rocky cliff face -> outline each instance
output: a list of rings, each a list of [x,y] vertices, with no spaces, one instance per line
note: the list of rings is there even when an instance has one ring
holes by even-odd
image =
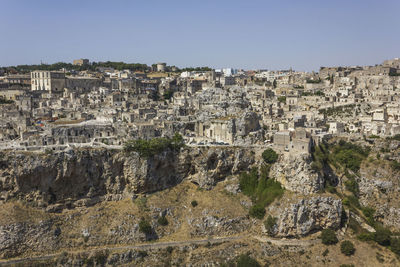
[[[375,210],[375,219],[381,222],[386,226],[396,231],[400,228],[400,186],[399,173],[391,170],[390,166],[387,166],[383,164],[378,166],[373,165],[368,167],[364,164],[360,171],[360,176],[358,180],[359,192],[359,196],[361,205],[374,208]]]
[[[271,214],[275,214],[278,219],[276,225],[273,227],[272,234],[279,237],[297,237],[306,235],[326,228],[337,229],[340,227],[343,209],[341,200],[330,196],[315,196],[299,199],[287,199],[277,207],[270,207]]]
[[[306,195],[320,191],[324,186],[324,181],[322,175],[315,171],[311,168],[311,164],[312,160],[310,154],[288,154],[284,153],[286,154],[281,155],[279,161],[272,166],[271,170],[270,175],[278,181],[288,190]]]
[[[184,148],[180,152],[166,151],[150,158],[140,158],[137,153],[125,154],[121,152],[104,149],[84,149],[48,154],[21,153],[17,154],[9,153],[4,155],[0,165],[0,200],[7,200],[17,198],[36,203],[40,206],[45,206],[52,204],[71,206],[82,206],[106,199],[118,199],[131,196],[140,193],[147,193],[162,190],[178,184],[184,179],[189,179],[204,188],[210,188],[225,177],[247,169],[254,161],[254,155],[242,149],[234,148]]]

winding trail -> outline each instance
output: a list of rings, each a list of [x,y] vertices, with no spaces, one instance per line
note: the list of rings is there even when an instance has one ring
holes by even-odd
[[[322,242],[318,239],[312,240],[286,239],[278,239],[256,236],[233,236],[229,237],[218,237],[206,239],[190,240],[181,241],[159,242],[151,243],[151,242],[139,244],[123,246],[113,247],[107,247],[107,246],[85,250],[71,251],[67,253],[74,254],[82,252],[90,253],[93,252],[106,250],[111,251],[125,250],[129,249],[142,250],[148,250],[165,248],[170,247],[180,247],[194,245],[198,245],[219,244],[229,242],[254,239],[260,242],[266,243],[270,243],[279,246],[309,246]],[[26,264],[36,262],[47,261],[62,255],[62,253],[56,253],[40,256],[23,258],[6,260],[0,260],[0,266],[11,266],[17,264]]]

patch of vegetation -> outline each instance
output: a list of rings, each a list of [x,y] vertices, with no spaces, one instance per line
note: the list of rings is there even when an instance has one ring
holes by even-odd
[[[12,100],[8,100],[2,97],[0,97],[0,104],[11,104],[15,102]]]
[[[374,139],[378,139],[381,137],[377,135],[371,135],[367,138]]]
[[[168,221],[166,217],[164,216],[162,216],[157,219],[159,220],[157,220],[160,225],[164,226],[168,225]]]
[[[286,103],[286,96],[279,96],[277,99],[278,101],[282,103]]]
[[[359,187],[357,182],[354,177],[353,177],[348,180],[344,182],[346,189],[351,192],[356,196],[358,196],[359,192]]]
[[[398,161],[392,160],[394,161],[390,161],[390,165],[393,170],[398,171],[400,170],[400,163]]]
[[[268,234],[271,235],[273,234],[273,230],[277,222],[277,218],[276,217],[272,217],[270,214],[264,222],[265,229],[266,229]]]
[[[325,109],[320,109],[319,112],[320,113],[324,114],[326,116],[341,116],[345,114],[349,115],[353,114],[355,107],[354,103],[353,105],[352,103],[351,105],[334,107],[330,107]]]
[[[247,254],[242,254],[238,256],[236,260],[236,267],[261,267],[261,265],[254,259]]]
[[[329,254],[329,250],[327,249],[326,248],[322,254],[323,257],[324,255],[324,257],[328,255]]]
[[[367,233],[362,233],[358,235],[357,234],[357,239],[361,241],[367,242],[369,241],[373,241],[375,240],[375,236],[374,233],[369,233],[369,232]]]
[[[170,255],[173,251],[173,247],[169,246],[166,248],[166,250]]]
[[[249,215],[255,218],[260,219],[264,218],[266,212],[265,211],[265,207],[259,204],[254,204],[256,205],[252,205],[249,211]]]
[[[7,67],[7,70],[14,70],[21,73],[28,73],[32,71],[38,70],[57,71],[62,69],[71,70],[81,71],[88,70],[95,71],[99,67],[113,68],[119,70],[123,70],[128,69],[132,71],[146,71],[150,68],[146,64],[134,63],[114,62],[109,61],[105,62],[93,62],[90,64],[80,66],[71,64],[72,63],[59,62],[52,64],[28,65],[20,65]]]
[[[388,140],[393,140],[400,141],[400,134],[397,134],[391,137],[387,137]]]
[[[347,240],[341,242],[340,248],[342,253],[347,256],[350,256],[354,254],[355,253],[355,249],[354,245],[351,241]]]
[[[253,203],[253,206],[250,210],[250,215],[260,219],[264,217],[265,213],[265,207],[269,205],[277,198],[282,197],[284,190],[279,182],[269,178],[269,172],[271,165],[269,164],[264,164],[260,169],[260,175],[257,168],[253,168],[248,172],[244,172],[240,174],[239,181],[239,186],[242,192],[246,195],[250,197]],[[268,157],[268,161],[274,161],[274,156]]]
[[[148,256],[148,255],[147,251],[141,250],[139,252],[138,250],[138,255],[136,255],[140,258],[143,258]]]
[[[301,96],[325,96],[325,92],[324,94],[323,92],[319,90],[315,92],[303,92],[302,91]]]
[[[367,223],[371,226],[374,227],[375,225],[375,221],[374,216],[375,210],[373,208],[369,207],[362,207],[361,210],[364,215],[367,219]]]
[[[390,230],[385,228],[381,226],[380,226],[376,228],[375,237],[375,241],[379,244],[383,246],[389,246],[391,243],[391,232]]]
[[[139,210],[143,212],[144,211],[148,211],[147,202],[147,198],[145,197],[140,197],[134,200],[134,201],[137,206],[138,206]]]
[[[400,238],[392,238],[390,242],[390,249],[395,253],[400,256]]]
[[[376,258],[378,262],[383,263],[384,261],[384,256],[378,252],[376,254]]]
[[[163,97],[166,101],[167,100],[171,99],[173,95],[173,91],[167,90],[163,93]]]
[[[152,232],[152,228],[149,222],[143,218],[142,218],[139,223],[139,231],[145,234],[151,234]]]
[[[250,215],[260,219],[264,217],[265,213],[265,207],[269,205],[277,198],[282,197],[284,190],[279,182],[268,178],[269,167],[265,166],[264,171],[261,171],[262,175],[259,175],[257,169],[253,168],[250,172],[241,173],[239,183],[240,188],[244,194],[248,196],[252,199],[253,205],[250,211]]]
[[[175,133],[174,138],[163,137],[159,138],[155,138],[148,140],[142,139],[132,140],[125,143],[123,149],[125,153],[135,152],[139,153],[140,157],[148,158],[169,149],[176,151],[180,149],[180,148],[184,146],[184,142],[183,138],[179,133]]]
[[[270,164],[272,164],[276,162],[278,158],[278,155],[273,149],[269,148],[265,150],[264,150],[262,154],[262,157],[265,163]]]
[[[196,207],[198,204],[199,203],[195,200],[191,201],[191,203],[192,207]]]
[[[306,83],[315,84],[321,83],[321,79],[319,77],[317,80],[309,79],[306,80]]]
[[[321,238],[323,244],[328,245],[332,245],[337,243],[338,241],[336,234],[332,229],[325,229],[323,230],[322,230],[320,238]]]
[[[188,67],[178,70],[181,72],[187,72],[185,71],[191,72],[195,71],[200,72],[210,71],[213,70],[209,67]]]
[[[329,161],[336,165],[339,164],[345,168],[350,170],[356,173],[359,171],[360,167],[362,161],[368,157],[370,150],[369,148],[364,148],[355,144],[347,142],[342,140],[331,149],[331,153],[329,157]]]

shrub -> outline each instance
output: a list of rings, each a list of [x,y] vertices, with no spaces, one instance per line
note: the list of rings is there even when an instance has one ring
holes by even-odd
[[[398,255],[400,255],[400,238],[392,238],[390,242],[390,247],[392,251]]]
[[[384,256],[381,254],[377,252],[376,254],[376,258],[378,262],[383,263],[384,261]]]
[[[277,222],[277,218],[273,217],[270,214],[264,222],[265,229],[266,229],[269,235],[272,235],[273,233],[274,226],[275,226]]]
[[[265,214],[264,208],[272,203],[275,199],[280,197],[284,194],[284,190],[279,182],[268,178],[269,169],[268,164],[261,167],[261,175],[259,175],[257,169],[253,168],[250,172],[244,172],[240,175],[239,182],[239,186],[243,193],[251,198],[253,206],[250,210],[251,214],[250,215],[257,218],[263,218]],[[262,208],[263,212],[260,212]]]
[[[286,102],[286,96],[279,96],[277,99],[279,102],[284,103]]]
[[[340,248],[342,253],[347,256],[353,255],[355,252],[355,248],[352,242],[347,240],[346,240],[342,242]]]
[[[195,200],[191,201],[191,203],[192,207],[196,207],[198,204],[199,203]]]
[[[184,146],[184,142],[183,138],[180,134],[176,133],[173,138],[168,138],[164,137],[160,138],[155,138],[148,140],[142,139],[132,140],[125,143],[123,149],[125,153],[135,152],[139,153],[140,157],[148,158],[168,149],[177,150]]]
[[[344,182],[346,189],[351,192],[356,196],[359,194],[359,187],[357,181],[353,178]]]
[[[372,226],[375,226],[375,221],[374,216],[375,210],[373,208],[369,207],[362,207],[362,209],[361,209],[364,215],[367,219],[368,224]]]
[[[139,258],[143,258],[148,256],[148,255],[147,251],[141,250],[139,251],[138,251],[137,255]]]
[[[247,254],[241,254],[236,260],[236,266],[239,267],[261,267],[261,265],[254,259]]]
[[[278,158],[278,155],[273,149],[269,148],[265,150],[264,150],[262,154],[263,159],[266,163],[271,164],[275,163],[276,162]]]
[[[284,190],[279,182],[272,179],[260,179],[256,192],[256,202],[265,207],[266,206],[270,205],[275,199],[279,198],[283,195],[284,191]]]
[[[239,186],[242,192],[246,195],[250,197],[252,197],[254,195],[256,186],[257,186],[258,182],[258,173],[256,168],[253,168],[249,171],[251,172],[242,172],[239,178]]]
[[[375,240],[375,236],[374,233],[362,233],[358,235],[357,234],[357,238],[358,240],[366,242],[367,241],[373,241]]]
[[[258,219],[262,219],[265,215],[265,210],[264,206],[257,204],[256,204],[252,206],[249,211],[250,216],[251,216]]]
[[[344,167],[354,172],[358,172],[360,168],[361,163],[364,159],[368,157],[369,149],[341,140],[338,144],[334,146],[328,159],[334,163],[338,163]]]
[[[166,250],[170,255],[173,251],[173,247],[169,246],[166,248]]]
[[[337,236],[336,238],[336,233],[331,229],[325,229],[323,230],[322,230],[320,238],[321,238],[323,244],[328,245],[332,245],[337,243],[338,241]]]
[[[149,222],[147,221],[143,218],[142,218],[139,223],[139,231],[143,233],[148,234],[152,233],[152,228]]]
[[[326,248],[322,254],[323,257],[324,255],[324,257],[328,255],[329,254],[329,250],[327,249]]]
[[[158,218],[158,223],[163,226],[164,226],[168,225],[168,221],[166,217],[164,216]]]
[[[388,246],[390,245],[391,231],[381,226],[376,228],[375,237],[375,241],[379,244],[383,246]]]
[[[390,165],[393,170],[398,171],[400,170],[400,163],[397,161],[394,160],[390,162]]]

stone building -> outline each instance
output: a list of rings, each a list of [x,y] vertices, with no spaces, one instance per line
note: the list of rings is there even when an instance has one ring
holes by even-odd
[[[35,71],[31,72],[31,90],[34,91],[41,91],[58,92],[62,92],[66,85],[66,81],[65,74],[64,72],[46,71]]]
[[[273,143],[275,148],[280,151],[304,153],[310,153],[313,143],[311,136],[311,134],[307,132],[304,128],[298,128],[293,131],[276,132],[273,137]]]
[[[80,65],[78,66],[88,65],[89,63],[89,59],[78,59],[73,61],[73,65]]]

